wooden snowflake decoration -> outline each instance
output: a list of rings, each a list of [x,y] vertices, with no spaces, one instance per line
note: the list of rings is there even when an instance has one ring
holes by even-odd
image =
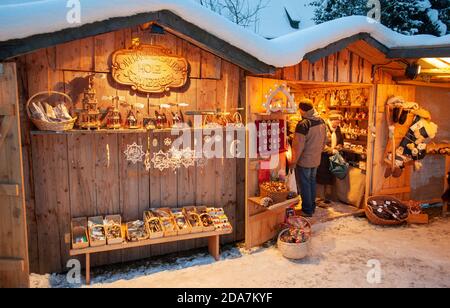
[[[154,168],[160,170],[161,172],[165,170],[165,169],[169,169],[171,166],[170,157],[169,159],[169,154],[164,152],[160,150],[158,153],[154,153],[152,158],[151,161],[153,164]]]
[[[172,140],[170,138],[166,138],[164,141],[164,144],[167,146],[171,146],[172,144]]]
[[[142,162],[144,157],[146,154],[143,150],[143,146],[141,145],[137,145],[137,143],[136,142],[131,145],[127,145],[127,148],[125,152],[124,150],[124,153],[126,156],[127,161],[131,161],[133,164],[137,164],[138,162]]]

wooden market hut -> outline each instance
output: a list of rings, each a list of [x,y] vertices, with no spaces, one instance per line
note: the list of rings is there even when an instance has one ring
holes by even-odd
[[[163,148],[165,139],[170,137],[170,132],[162,130],[148,133],[142,130],[130,131],[71,131],[64,133],[38,132],[26,115],[27,100],[37,92],[53,90],[67,93],[79,105],[88,75],[96,73],[95,88],[99,100],[117,93],[127,100],[144,104],[143,114],[148,113],[151,105],[184,102],[190,104],[182,110],[236,110],[241,108],[246,122],[268,118],[261,114],[261,105],[268,90],[277,84],[286,83],[297,93],[317,88],[366,88],[370,93],[370,122],[376,129],[377,138],[368,137],[370,152],[366,180],[364,187],[366,195],[378,193],[398,195],[404,198],[433,186],[444,174],[423,174],[429,181],[412,183],[410,171],[398,180],[382,181],[381,163],[386,131],[383,114],[384,103],[389,95],[401,95],[409,100],[418,101],[433,110],[448,103],[448,83],[413,83],[402,80],[406,65],[400,60],[450,56],[450,45],[410,49],[389,49],[364,32],[307,54],[302,62],[290,67],[278,68],[248,53],[245,46],[236,46],[168,10],[116,17],[75,27],[0,42],[0,116],[4,119],[0,128],[0,148],[2,159],[0,163],[0,286],[28,286],[28,273],[63,272],[70,257],[70,226],[72,217],[121,214],[124,220],[142,219],[142,212],[149,207],[181,207],[191,205],[211,205],[224,208],[234,228],[232,234],[222,237],[222,244],[245,240],[248,246],[257,245],[272,237],[282,212],[257,210],[248,199],[257,195],[257,161],[250,159],[212,159],[202,168],[195,166],[177,171],[152,169],[148,174],[142,164],[135,165],[123,160],[123,153],[127,145],[135,142],[145,147],[156,139],[157,151]],[[136,36],[142,44],[162,46],[189,62],[189,80],[185,86],[165,94],[142,95],[116,83],[111,77],[111,56],[114,51],[130,47]],[[209,243],[204,239],[192,239],[94,255],[91,262],[93,266],[130,261],[203,247]],[[448,108],[435,113],[435,120],[443,129],[442,141],[448,136]],[[441,158],[433,158],[427,163],[435,170],[443,170]]]

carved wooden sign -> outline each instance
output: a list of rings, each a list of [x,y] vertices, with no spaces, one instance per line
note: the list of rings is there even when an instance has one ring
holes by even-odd
[[[171,54],[171,52],[163,47],[148,45],[138,45],[131,49],[125,49],[116,51],[112,57],[112,75],[115,81],[123,85],[130,85],[133,90],[148,93],[161,93],[168,91],[172,88],[178,88],[183,86],[187,83],[188,69],[188,62],[183,58]]]

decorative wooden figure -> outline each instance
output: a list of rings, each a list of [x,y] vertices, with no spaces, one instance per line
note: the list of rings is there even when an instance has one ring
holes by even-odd
[[[88,77],[89,79],[89,84],[88,89],[85,90],[83,94],[82,104],[83,106],[80,115],[81,120],[79,126],[83,129],[98,129],[101,127],[101,123],[100,116],[101,116],[100,111],[98,107],[98,102],[96,96],[96,92],[94,88],[94,79],[95,75],[93,74]]]

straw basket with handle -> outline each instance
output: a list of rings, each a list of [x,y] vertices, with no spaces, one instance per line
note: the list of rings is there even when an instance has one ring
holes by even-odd
[[[44,96],[46,95],[48,97],[52,95],[57,95],[61,96],[65,98],[69,101],[71,105],[73,105],[73,101],[71,97],[64,93],[56,91],[44,91],[34,94],[28,101],[26,110],[29,118],[38,129],[44,131],[65,131],[73,129],[75,123],[78,118],[74,118],[70,120],[58,122],[50,122],[37,119],[32,117],[30,110],[30,104],[34,103],[38,97]]]
[[[260,197],[263,198],[270,197],[268,198],[272,199],[275,204],[283,202],[287,200],[290,192],[286,189],[286,191],[278,191],[276,192],[268,190],[263,185],[267,183],[262,183],[260,186]]]
[[[368,219],[372,224],[389,226],[400,225],[404,224],[407,220],[408,217],[401,219],[389,220],[378,217],[374,212],[373,208],[369,205],[372,201],[381,202],[389,201],[394,202],[395,202],[401,206],[405,206],[405,210],[409,211],[408,207],[401,202],[401,201],[394,197],[390,196],[378,195],[380,196],[373,196],[369,198],[365,207],[365,213]]]
[[[302,217],[292,217],[296,219],[301,219],[301,224],[305,227],[303,227],[308,238],[307,242],[299,243],[289,243],[282,241],[282,237],[285,233],[291,230],[288,228],[281,231],[278,237],[277,244],[278,248],[284,257],[295,260],[299,260],[305,258],[311,250],[311,239],[312,235],[311,228],[311,223],[306,219]]]

